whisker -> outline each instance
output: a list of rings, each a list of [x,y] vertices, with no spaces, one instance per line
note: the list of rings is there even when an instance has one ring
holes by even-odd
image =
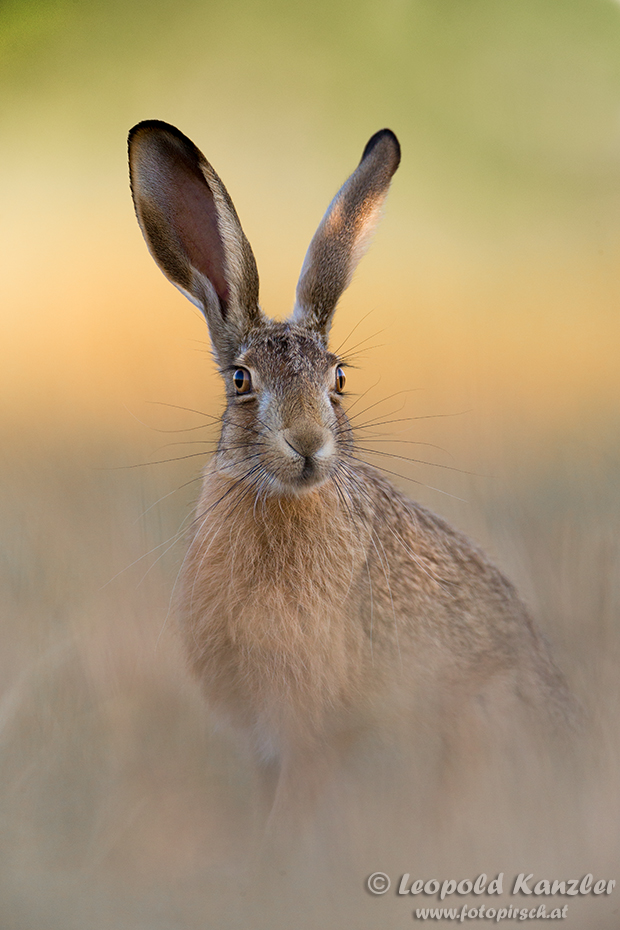
[[[241,485],[260,466],[254,465],[245,475],[234,481],[228,489],[209,507],[203,512],[196,514],[188,529],[198,526],[194,533],[194,539],[201,533],[209,517],[223,501]],[[156,644],[157,649],[162,635],[170,617],[178,583],[186,563],[190,550],[188,546],[181,564],[177,572],[170,596],[168,609],[158,636]],[[207,551],[211,544],[210,542],[201,560],[201,566]],[[214,528],[213,534],[211,542],[215,537],[216,528]],[[194,592],[194,587],[192,590],[192,599]]]
[[[381,379],[379,378],[376,382],[360,395],[359,395],[355,401],[348,406],[347,411],[348,418],[351,410],[372,390],[377,387]]]
[[[134,526],[149,513],[151,509],[169,497],[192,484],[198,481],[202,480],[202,475],[199,474],[171,491],[168,492],[155,501],[140,514],[133,523]]]
[[[358,430],[388,425],[403,422],[410,422],[422,420],[454,417],[464,415],[470,412],[469,410],[459,412],[446,414],[421,415],[387,420],[375,420],[361,425],[356,424],[355,429]]]
[[[248,485],[239,496],[237,500],[232,502],[232,507],[229,508],[223,518],[222,523],[230,519],[230,518],[242,501],[251,493],[255,490],[256,484],[252,476],[263,467],[259,462],[241,478],[236,481],[232,488],[227,491],[215,504],[219,504],[229,494],[231,490],[235,490],[241,485]],[[193,603],[196,584],[200,574],[205,559],[217,533],[217,527],[214,527],[210,542],[202,554],[198,568],[195,574],[190,600],[190,607]],[[195,538],[201,532],[206,520],[206,516],[194,537]],[[214,510],[213,505],[208,512]],[[185,562],[185,558],[180,570],[180,572]],[[248,482],[248,477],[253,479]]]
[[[450,451],[436,444],[422,441],[398,439],[388,437],[380,436],[376,438],[369,436],[364,436],[364,442],[369,442],[376,443],[383,442],[393,444],[402,444],[422,446],[434,449],[443,453],[453,458],[454,457]]]
[[[191,453],[185,455],[157,461],[137,463],[126,465],[104,467],[96,470],[110,471],[123,470],[127,470],[177,462],[196,457],[205,457],[205,451]]]
[[[386,474],[408,481],[417,485],[444,495],[464,503],[468,503],[468,501],[441,489],[435,487],[406,475],[401,474],[390,470],[382,466],[375,465],[374,467],[378,470]],[[353,454],[349,454],[347,457],[354,461],[362,461]]]
[[[171,429],[165,429],[144,424],[150,431],[166,434],[170,434],[183,433],[208,429],[215,424],[210,423],[202,424],[197,426]]]
[[[460,468],[440,463],[431,462],[427,461],[378,450],[367,449],[356,445],[356,451],[362,452],[366,454],[374,455],[378,455],[410,462],[416,464],[420,464],[444,469],[467,475],[478,477],[485,477]]]
[[[169,538],[170,545],[149,567],[138,584],[138,587],[142,584],[150,572],[158,563],[174,546],[181,535],[189,531],[198,520],[204,517],[201,526],[201,530],[210,512],[215,509],[228,494],[231,490],[235,490],[247,477],[247,475],[253,472],[257,466],[254,466],[246,475],[236,481],[232,488],[223,494],[204,514],[198,515],[191,521],[187,528],[183,528],[187,518],[184,519],[179,530],[174,536]],[[168,612],[165,619],[156,644],[158,644],[169,615],[176,584],[176,579],[175,584],[172,589]],[[177,581],[187,556],[187,551],[182,564],[177,575]]]
[[[195,514],[187,526],[185,525],[189,517],[185,517],[177,531],[172,536],[155,546],[119,571],[101,587],[104,588],[122,574],[164,546],[169,546],[151,565],[138,583],[138,586],[141,585],[152,569],[167,553],[185,533],[191,531],[192,527],[209,514],[211,510],[218,506],[225,497],[247,477],[243,476],[217,501],[203,514]],[[162,500],[183,488],[196,481],[202,480],[202,476],[198,475],[176,489],[170,492],[149,506],[142,516],[146,514],[150,509]]]
[[[191,440],[189,441],[181,441],[168,443],[160,447],[155,451],[160,452],[168,448],[186,445],[208,445],[212,446],[212,451],[218,450],[225,451],[233,451],[246,448],[250,445],[253,447],[264,446],[266,442],[259,440],[255,440],[250,443],[246,442],[239,442],[235,444],[230,444],[224,445],[220,444],[215,440]]]
[[[176,542],[184,532],[183,525],[188,518],[186,515],[179,529],[171,536],[167,539],[153,547],[147,552],[138,557],[110,578],[101,586],[100,590],[102,590],[127,571],[161,548],[168,545],[171,541]],[[198,476],[195,480],[197,480],[202,476]]]
[[[191,412],[209,419],[215,422],[221,422],[222,418],[222,415],[217,416],[205,413],[205,412],[184,406],[160,401],[148,401],[147,404],[153,405],[162,406],[187,412]]]
[[[368,353],[380,348],[385,347],[386,343],[374,343],[376,344],[366,346],[362,349],[358,349],[358,351],[352,351],[344,356],[341,356],[341,363],[347,367],[356,368],[359,367],[351,361],[353,359],[366,358]]]
[[[421,388],[417,388],[413,389],[406,389],[395,392],[370,405],[363,410],[359,411],[355,416],[350,418],[352,421],[358,417],[366,413],[376,407],[398,396],[411,393],[422,390]]]
[[[348,340],[362,323],[371,315],[376,312],[374,308],[366,313],[361,319],[357,321],[353,328],[345,338],[340,344],[334,351],[334,354],[339,355],[340,351],[344,346]],[[372,336],[367,338],[373,338]],[[379,332],[383,332],[383,330]]]

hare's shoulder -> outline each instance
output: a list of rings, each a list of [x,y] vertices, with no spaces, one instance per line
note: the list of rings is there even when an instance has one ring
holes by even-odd
[[[514,588],[476,543],[441,517],[409,497],[390,482],[374,468],[364,463],[360,463],[360,474],[363,478],[366,496],[373,501],[373,529],[383,542],[396,552],[412,554],[442,570],[446,581],[461,580],[468,575],[482,577],[504,589],[507,595],[515,596]]]
[[[476,544],[448,523],[395,488],[375,469],[364,465],[367,495],[374,500],[374,546],[370,557],[373,563],[373,600],[379,612],[383,606],[383,624],[375,621],[374,628],[379,639],[396,622],[404,639],[411,638],[418,652],[423,644],[429,662],[437,649],[445,667],[479,682],[509,676],[508,688],[529,696],[530,703],[548,703],[550,715],[566,720],[571,714],[571,701],[562,677],[551,658],[547,644],[512,584]]]
[[[474,652],[495,648],[511,640],[536,637],[528,612],[512,584],[476,544],[442,518],[408,497],[370,466],[363,465],[367,498],[373,499],[372,551],[370,557],[375,564],[376,589],[385,588],[396,611],[404,616],[418,616],[417,622],[427,622],[432,632],[450,640],[459,639]]]

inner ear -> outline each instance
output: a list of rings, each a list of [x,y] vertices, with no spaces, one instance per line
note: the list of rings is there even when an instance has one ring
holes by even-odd
[[[141,212],[143,221],[149,232],[152,247],[165,270],[175,280],[179,280],[178,255],[170,251],[169,240],[171,232],[175,234],[177,248],[187,259],[189,266],[205,276],[211,283],[225,311],[230,295],[230,288],[224,274],[225,264],[225,249],[218,229],[219,219],[212,192],[200,166],[200,153],[187,153],[187,139],[183,145],[171,133],[156,136],[151,142],[152,148],[144,152],[144,161],[150,161],[152,165],[141,164],[142,169],[150,167],[151,171],[142,171],[141,176],[147,180],[142,186]],[[186,281],[186,287],[191,290],[191,281]],[[161,191],[166,191],[166,196],[162,198]]]
[[[181,237],[185,244],[190,264],[209,279],[215,289],[221,301],[227,303],[230,295],[230,289],[223,273],[225,266],[225,256],[223,244],[218,231],[218,217],[212,193],[200,169],[192,170],[193,166],[188,164],[182,178],[176,178],[179,187],[177,207],[178,213],[174,218],[174,224],[178,226]]]

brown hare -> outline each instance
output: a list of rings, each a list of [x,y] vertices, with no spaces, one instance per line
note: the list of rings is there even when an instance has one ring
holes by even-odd
[[[260,309],[256,263],[227,190],[199,149],[175,127],[159,121],[144,121],[129,134],[131,186],[138,220],[150,251],[164,274],[204,313],[228,397],[217,452],[206,467],[191,540],[181,571],[178,613],[190,660],[214,715],[242,734],[257,759],[283,774],[305,769],[355,741],[356,734],[387,728],[433,704],[448,719],[462,716],[467,708],[532,707],[554,727],[569,715],[570,698],[543,640],[510,583],[468,539],[394,488],[381,474],[356,456],[355,438],[345,410],[343,362],[327,346],[335,307],[368,243],[401,156],[396,136],[386,128],[369,139],[359,164],[332,201],[308,249],[299,280],[294,311],[285,322],[272,322]]]

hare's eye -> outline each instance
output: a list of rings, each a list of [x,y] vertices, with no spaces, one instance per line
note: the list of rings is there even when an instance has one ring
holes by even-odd
[[[346,379],[344,371],[342,367],[338,366],[335,372],[335,389],[337,393],[342,393],[345,385]]]
[[[233,381],[237,394],[248,394],[252,389],[252,382],[250,372],[244,368],[239,368],[235,370],[233,377]]]

